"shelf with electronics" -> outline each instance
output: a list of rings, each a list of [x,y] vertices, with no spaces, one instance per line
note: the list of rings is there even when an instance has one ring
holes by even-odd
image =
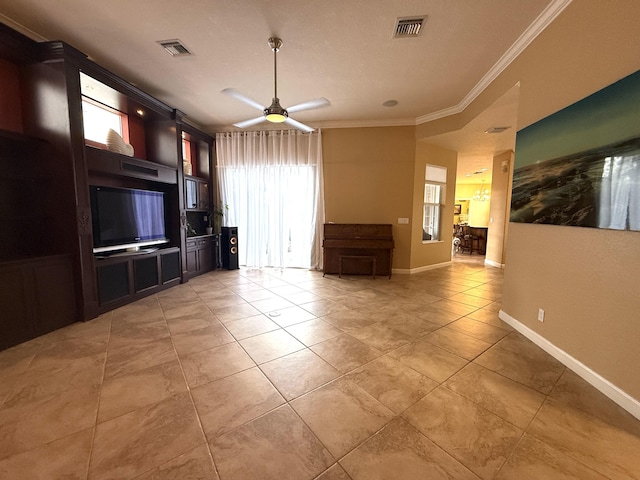
[[[197,189],[204,202],[198,205],[205,214],[211,206],[211,167],[213,138],[185,121],[184,114],[158,100],[90,59],[83,53],[62,41],[36,42],[0,23],[0,105],[0,182],[3,186],[0,219],[13,227],[0,233],[0,277],[17,279],[9,293],[0,295],[0,310],[13,312],[17,323],[34,323],[34,306],[50,304],[48,315],[61,320],[58,324],[23,330],[5,328],[6,320],[0,323],[1,349],[54,328],[79,320],[88,320],[119,306],[188,280],[186,261],[187,235],[185,184],[182,161],[182,139],[191,139],[197,164],[194,179],[205,187]],[[114,192],[152,192],[155,208],[162,208],[163,233],[153,227],[151,245],[135,237],[133,247],[117,235],[110,237],[105,229],[97,235],[95,199],[99,188]],[[87,103],[116,113],[123,119],[118,141],[87,135]],[[10,305],[16,298],[25,298],[25,305]],[[31,274],[38,265],[44,265],[42,273]],[[9,310],[3,308],[6,299]]]
[[[186,249],[184,258],[185,276],[190,278],[219,267],[219,232],[213,232],[213,221],[213,161],[212,138],[195,129],[187,124],[182,124],[181,128],[182,148],[182,167],[184,182],[184,217],[186,225]]]

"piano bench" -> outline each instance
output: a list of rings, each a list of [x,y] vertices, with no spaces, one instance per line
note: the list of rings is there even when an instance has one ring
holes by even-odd
[[[367,260],[371,261],[372,267],[372,278],[375,279],[376,273],[376,256],[360,255],[340,255],[339,258],[339,271],[338,269],[339,278],[341,278],[343,267],[343,259],[358,259]]]

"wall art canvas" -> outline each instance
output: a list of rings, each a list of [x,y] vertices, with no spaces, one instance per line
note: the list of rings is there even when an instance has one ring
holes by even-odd
[[[519,131],[516,137],[515,162],[510,220],[514,222],[562,225],[640,231],[640,70],[574,104]]]

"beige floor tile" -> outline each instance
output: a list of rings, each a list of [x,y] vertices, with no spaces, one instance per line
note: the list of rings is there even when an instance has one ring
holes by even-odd
[[[283,328],[299,323],[310,320],[315,319],[315,315],[298,306],[295,306],[268,313],[268,319],[269,318]]]
[[[280,329],[245,339],[239,342],[256,363],[261,364],[305,348],[305,346],[284,330]]]
[[[190,331],[214,326],[221,324],[215,316],[207,307],[207,313],[201,314],[190,314],[183,316],[167,319],[167,324],[171,334],[174,335]]]
[[[475,338],[464,333],[445,327],[443,327],[423,337],[422,339],[467,360],[471,360],[475,358],[483,352],[492,346],[492,344]]]
[[[294,306],[294,304],[288,301],[281,297],[277,296],[277,297],[270,298],[262,300],[257,300],[250,303],[254,308],[263,313],[267,313],[271,312],[278,311]]]
[[[525,429],[529,424],[539,409],[546,397],[539,392],[475,364],[470,363],[444,383],[446,387],[481,406],[521,429]]]
[[[245,304],[234,305],[227,307],[216,309],[215,312],[216,317],[223,323],[231,322],[232,321],[254,316],[262,313],[256,308],[252,305],[248,303],[243,303]]]
[[[349,309],[345,309],[338,312],[323,316],[321,317],[325,322],[329,323],[338,328],[343,330],[361,328],[375,323],[377,321],[372,316],[362,312]]]
[[[441,449],[434,443],[416,430],[404,420],[397,418],[387,425],[379,432],[343,458],[340,463],[348,473],[353,480],[384,480],[388,479],[417,480],[427,479],[432,480],[475,480],[479,478]]]
[[[97,425],[90,464],[89,477],[93,480],[117,478],[133,478],[156,467],[164,464],[177,456],[189,452],[205,441],[192,403],[188,393],[183,393],[146,407],[134,411]]]
[[[367,364],[354,370],[346,375],[346,378],[353,381],[388,408],[398,414],[419,400],[436,387],[438,383],[422,375],[389,356],[382,356]]]
[[[19,403],[27,403],[58,394],[70,389],[87,386],[100,385],[102,381],[106,356],[106,352],[88,356],[75,358],[71,361],[65,358],[51,357],[35,357],[28,367],[15,381],[13,387],[6,397],[6,402],[13,404]]]
[[[443,387],[439,387],[405,412],[402,416],[421,432],[472,471],[484,479],[492,479],[513,450],[522,435],[523,431],[470,401]]]
[[[173,343],[179,356],[184,356],[225,344],[233,342],[235,340],[223,325],[215,325],[213,326],[181,333],[172,336]]]
[[[283,398],[258,368],[253,368],[193,389],[192,394],[203,428],[210,440],[239,426],[277,407],[285,402]]]
[[[430,304],[429,307],[439,311],[453,313],[462,316],[467,315],[480,307],[476,306],[472,306],[458,302],[453,300],[449,297]]]
[[[257,285],[252,285],[252,290],[243,290],[236,293],[241,297],[247,302],[252,302],[271,299],[277,298],[278,296],[261,286]]]
[[[93,427],[84,430],[20,454],[15,455],[0,461],[0,478],[9,480],[14,479],[44,480],[59,479],[86,479],[93,436]]]
[[[301,293],[306,291],[297,286],[290,284],[286,284],[280,286],[270,287],[268,290],[275,294],[282,297],[286,297],[287,295]]]
[[[23,343],[0,352],[0,406],[2,406],[3,402],[13,388],[15,383],[21,378],[35,356],[41,345],[41,339],[36,339],[29,342]]]
[[[86,322],[76,322],[63,328],[53,331],[42,337],[42,340],[47,343],[60,341],[69,339],[89,336],[98,341],[107,341],[111,331],[112,316],[108,314],[104,314],[99,317]]]
[[[451,300],[473,307],[480,308],[485,306],[492,302],[492,300],[468,294],[466,290],[464,293],[459,293],[448,298]]]
[[[640,479],[640,437],[632,434],[622,428],[614,426],[571,406],[549,398],[545,403],[527,431],[531,435],[557,449],[585,465],[610,478],[621,479]]]
[[[347,310],[345,306],[324,297],[323,299],[316,301],[303,304],[300,307],[316,316],[324,316],[329,315]]]
[[[406,314],[391,315],[380,322],[399,332],[409,336],[415,339],[422,337],[440,328],[440,325],[428,321],[417,317],[415,314],[405,313]]]
[[[445,326],[458,319],[461,318],[461,315],[455,313],[432,309],[427,305],[422,313],[415,314],[417,318],[418,318],[440,326]]]
[[[190,300],[180,300],[179,298],[167,300],[161,298],[160,302],[165,319],[171,319],[180,317],[201,315],[206,317],[212,312],[205,303],[198,298]]]
[[[494,480],[539,480],[543,479],[564,480],[607,480],[607,478],[548,445],[526,434],[524,438],[496,476]]]
[[[339,464],[334,464],[322,474],[318,476],[316,480],[352,480],[351,478],[344,470]]]
[[[542,393],[548,394],[564,371],[565,367],[551,356],[516,332],[512,332],[473,361],[478,364],[518,382],[528,386]]]
[[[382,352],[346,334],[341,334],[331,339],[312,346],[311,349],[335,368],[343,373],[350,371],[382,355]]]
[[[308,346],[316,344],[337,336],[343,332],[327,322],[317,318],[288,327],[285,330],[296,338],[301,342]]]
[[[232,431],[211,441],[211,449],[217,466],[223,479],[252,480],[256,479],[267,480],[311,480],[335,461],[331,455],[310,430],[288,406],[283,406]]]
[[[413,340],[410,336],[392,328],[380,322],[376,322],[367,326],[359,328],[345,328],[346,332],[357,339],[383,352],[388,352],[404,345],[408,344]]]
[[[300,291],[302,292],[292,294],[288,294],[284,296],[285,299],[292,303],[296,305],[300,305],[320,300],[322,297],[319,296],[311,292],[307,291]]]
[[[627,431],[630,433],[640,437],[640,421],[593,387],[575,373],[566,369],[554,387],[549,396],[563,403],[579,409],[597,417],[612,425]]]
[[[109,379],[103,383],[100,398],[100,405],[98,413],[98,423],[108,420],[148,405],[153,404],[177,394],[186,392],[187,388],[178,359],[129,374]]]
[[[420,340],[399,348],[389,353],[390,356],[420,373],[438,382],[442,382],[458,371],[466,365],[468,361],[461,357],[457,356],[423,340]]]
[[[191,388],[197,387],[218,379],[226,377],[255,366],[255,362],[250,358],[237,342],[233,342],[221,346],[206,350],[181,358],[181,363],[187,382]]]
[[[167,337],[159,340],[145,341],[141,341],[136,344],[131,344],[116,348],[109,348],[107,355],[107,359],[104,378],[107,379],[122,375],[131,373],[174,360],[176,357],[174,346],[171,338]]]
[[[219,480],[216,470],[207,445],[203,444],[188,452],[183,454],[160,466],[151,471],[139,476],[134,480]]]
[[[129,478],[148,480],[188,479],[229,480],[242,477],[323,480],[394,478],[411,479],[418,468],[420,478],[571,479],[639,479],[640,422],[499,319],[503,270],[484,266],[482,256],[456,256],[450,266],[415,274],[375,280],[363,275],[342,278],[302,269],[246,269],[214,271],[107,313],[90,322],[77,323],[12,348],[0,352],[0,478],[68,478],[72,479]],[[216,442],[225,446],[226,466],[214,465],[210,450]],[[349,331],[386,350],[399,338],[411,341],[386,353],[353,337]],[[267,309],[284,300],[288,307],[256,316],[253,301]],[[487,344],[495,344],[470,362],[459,355],[470,358]],[[517,443],[513,440],[519,426],[527,430]],[[258,368],[243,344],[263,363]]]
[[[107,350],[107,339],[103,338],[94,338],[89,336],[85,337],[72,338],[52,343],[43,343],[36,356],[35,356],[31,365],[41,363],[45,364],[50,360],[72,361],[79,358],[102,354]]]
[[[483,308],[475,311],[469,314],[465,317],[474,320],[479,321],[484,323],[511,331],[514,329],[498,317],[498,313],[493,310]]]
[[[511,330],[504,328],[496,327],[480,321],[474,320],[468,317],[463,317],[447,325],[447,328],[461,332],[480,340],[490,343],[495,343],[510,333]]]
[[[7,402],[0,409],[0,458],[5,458],[37,447],[88,428],[95,425],[99,395],[99,386],[84,386],[46,397],[31,402],[17,401],[15,403]]]
[[[292,406],[323,443],[336,458],[340,458],[387,423],[393,416],[393,412],[372,397],[354,383],[343,378],[340,378],[291,402]]]
[[[135,324],[131,323],[122,328],[112,333],[109,338],[109,347],[114,348],[123,347],[129,345],[134,345],[141,341],[147,341],[158,340],[163,338],[167,338],[171,335],[164,319],[154,320],[154,321]]]
[[[208,308],[215,313],[218,311],[225,311],[227,308],[240,305],[243,305],[247,303],[242,297],[231,292],[230,292],[214,297],[205,297],[203,300]]]
[[[286,399],[291,400],[338,377],[341,373],[310,350],[304,349],[266,363],[262,364],[260,368]]]
[[[239,340],[271,331],[279,329],[280,327],[265,315],[261,314],[225,323],[225,326],[234,337]]]

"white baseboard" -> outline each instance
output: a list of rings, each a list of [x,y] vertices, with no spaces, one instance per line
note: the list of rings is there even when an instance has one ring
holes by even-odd
[[[499,268],[504,268],[505,266],[506,265],[492,260],[485,259],[484,263],[487,265]]]
[[[500,309],[499,318],[501,319],[567,367],[613,401],[632,415],[640,420],[640,402],[585,365],[584,364],[550,342],[545,338],[518,321]]]
[[[438,264],[428,265],[412,269],[392,269],[392,273],[403,274],[415,274],[434,269],[450,266],[452,264],[451,260],[446,262],[443,262]]]

